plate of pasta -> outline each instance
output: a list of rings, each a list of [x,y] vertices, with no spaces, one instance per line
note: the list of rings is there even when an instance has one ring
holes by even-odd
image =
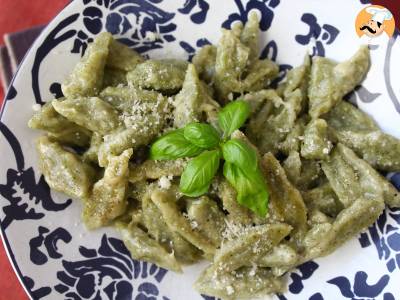
[[[133,299],[137,300],[216,299],[372,299],[395,300],[400,278],[400,104],[400,91],[395,79],[399,77],[400,47],[398,30],[386,44],[364,45],[354,31],[354,19],[367,1],[329,1],[323,4],[317,1],[241,0],[217,1],[112,0],[92,1],[72,1],[47,27],[29,51],[10,86],[0,116],[0,212],[2,237],[17,275],[31,299]],[[344,10],[342,19],[329,12],[339,7]]]

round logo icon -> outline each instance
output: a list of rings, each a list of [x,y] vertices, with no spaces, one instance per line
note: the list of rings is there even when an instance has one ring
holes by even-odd
[[[395,21],[392,13],[386,8],[382,6],[378,5],[370,5],[361,10],[357,16],[355,23],[355,30],[359,37],[365,36],[371,39],[384,36],[385,34],[388,38],[392,37],[395,29]]]

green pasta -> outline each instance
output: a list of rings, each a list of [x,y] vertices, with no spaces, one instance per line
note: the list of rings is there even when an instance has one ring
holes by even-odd
[[[72,197],[84,199],[89,195],[96,173],[92,167],[81,160],[79,156],[64,149],[60,144],[53,142],[48,137],[42,137],[37,140],[36,146],[39,157],[39,168],[44,175],[47,182],[51,188],[57,191],[62,192]]]
[[[110,225],[118,232],[133,259],[144,260],[176,272],[181,272],[184,265],[193,264],[205,259],[211,262],[194,284],[197,291],[210,296],[231,299],[263,296],[285,291],[285,273],[308,260],[327,255],[376,221],[385,206],[400,207],[400,193],[379,171],[400,171],[400,140],[381,131],[371,117],[342,98],[360,84],[367,72],[370,63],[368,47],[362,47],[347,61],[338,63],[326,58],[305,56],[302,64],[288,71],[284,79],[272,88],[270,83],[279,75],[278,65],[267,59],[260,59],[259,42],[260,28],[257,14],[250,13],[246,24],[236,23],[230,30],[224,29],[217,45],[204,45],[194,56],[191,62],[173,59],[147,59],[106,33],[98,34],[62,86],[65,97],[47,102],[29,121],[28,126],[44,133],[36,143],[39,168],[50,188],[83,201],[82,219],[89,230]]]

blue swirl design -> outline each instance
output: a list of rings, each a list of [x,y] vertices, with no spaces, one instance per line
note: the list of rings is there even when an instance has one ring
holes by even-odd
[[[193,57],[200,48],[206,45],[211,45],[211,42],[206,38],[201,38],[196,41],[196,45],[194,46],[191,45],[187,42],[183,41],[179,42],[180,47],[188,54],[188,60],[191,61]]]
[[[190,17],[191,21],[196,24],[199,24],[204,23],[205,19],[206,19],[209,8],[209,4],[206,1],[202,0],[186,0],[182,8],[178,9],[179,12],[183,14],[191,14]],[[190,13],[196,8],[199,8],[194,13]]]
[[[93,5],[93,1],[87,0],[83,0],[85,7],[82,11],[84,30],[79,30],[75,38],[71,53],[79,53],[83,55],[88,45],[93,39],[93,37],[104,29],[114,35],[124,35],[118,40],[142,53],[152,49],[161,48],[165,42],[171,42],[176,39],[171,33],[176,30],[176,24],[172,22],[175,14],[164,11],[151,3],[160,3],[160,0],[96,0],[97,6]],[[157,35],[157,39],[149,39],[147,35],[151,33]]]
[[[376,248],[379,259],[385,261],[389,272],[393,272],[396,268],[400,269],[400,208],[387,208],[385,211],[373,225],[368,228],[368,232],[361,233],[359,239],[362,248],[368,247],[373,244]],[[400,175],[397,174],[396,177]]]
[[[382,95],[381,93],[377,93],[369,91],[367,88],[361,85],[359,85],[355,87],[354,91],[351,92],[344,97],[344,99],[350,102],[358,107],[357,104],[357,99],[358,99],[362,102],[366,103],[370,103],[372,102],[380,96]]]
[[[313,14],[309,13],[304,13],[301,18],[301,22],[302,21],[309,26],[309,32],[303,35],[299,34],[295,36],[295,40],[300,44],[307,45],[315,41],[315,45],[313,45],[313,49],[312,56],[325,56],[325,50],[324,45],[328,45],[333,43],[338,35],[340,31],[335,27],[331,25],[327,24],[323,24],[322,26],[318,23],[317,19]]]
[[[319,265],[313,261],[309,261],[297,267],[294,271],[290,273],[291,282],[288,287],[289,292],[296,295],[300,294],[304,287],[303,281],[304,281],[310,278],[319,267]],[[281,300],[287,300],[287,298],[283,295],[278,294],[277,297]]]
[[[267,58],[275,62],[276,62],[277,57],[278,53],[278,48],[277,44],[274,40],[270,40],[265,46],[261,52],[260,58],[263,59]],[[271,83],[271,87],[274,88],[278,85],[278,83],[282,81],[285,77],[288,71],[294,67],[288,64],[279,64],[279,73],[276,79]]]
[[[274,9],[280,4],[280,0],[248,0],[245,8],[241,0],[234,0],[235,3],[238,9],[238,12],[230,14],[227,20],[223,22],[222,27],[230,29],[233,22],[239,21],[245,24],[248,18],[248,13],[252,10],[258,10],[261,17],[260,20],[260,30],[264,31],[268,30],[271,26],[274,15]]]
[[[36,182],[34,171],[32,167],[25,168],[24,157],[20,144],[14,134],[10,131],[6,125],[0,122],[0,131],[4,136],[13,150],[16,162],[17,169],[7,169],[7,182],[4,184],[0,184],[0,195],[10,203],[2,208],[5,216],[1,223],[3,231],[15,220],[40,219],[44,217],[44,213],[39,211],[39,203],[43,211],[60,211],[66,209],[72,202],[71,198],[62,203],[58,203],[54,202],[51,196],[50,189],[43,176],[40,176],[39,181]]]
[[[52,290],[51,288],[47,286],[34,289],[35,285],[35,283],[33,279],[27,276],[23,276],[23,281],[28,289],[31,293],[31,296],[36,300],[40,299],[50,294]]]
[[[61,282],[54,287],[57,292],[61,294],[67,299],[91,299],[95,300],[108,299],[163,300],[169,300],[169,298],[161,295],[159,290],[157,284],[161,282],[166,274],[167,270],[146,262],[132,260],[128,251],[121,240],[103,235],[99,249],[91,249],[80,246],[79,251],[84,259],[75,261],[62,260],[64,270],[57,272],[57,278]],[[135,287],[134,285],[134,278],[141,281],[146,280]]]
[[[58,248],[57,244],[60,240],[65,243],[69,243],[72,239],[71,235],[68,231],[61,227],[56,228],[52,233],[48,228],[39,225],[38,231],[38,235],[30,239],[29,245],[30,251],[30,259],[34,264],[38,265],[42,265],[48,262],[48,257],[55,259],[61,258],[62,254],[58,252]],[[43,246],[46,250],[47,254],[39,248]]]
[[[383,292],[388,283],[390,278],[388,275],[384,275],[374,284],[367,284],[368,274],[363,271],[359,271],[355,273],[353,284],[351,284],[350,280],[343,276],[339,276],[329,280],[327,282],[338,287],[342,295],[345,299],[358,300],[373,300]],[[383,300],[395,300],[394,295],[388,292],[383,295]]]

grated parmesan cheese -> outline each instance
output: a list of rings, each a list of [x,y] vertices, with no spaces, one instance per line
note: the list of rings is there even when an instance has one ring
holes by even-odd
[[[232,295],[234,292],[234,288],[230,285],[226,287],[226,290],[228,295]]]
[[[159,179],[158,184],[161,189],[169,189],[171,187],[171,183],[170,179],[166,176],[163,176]]]

